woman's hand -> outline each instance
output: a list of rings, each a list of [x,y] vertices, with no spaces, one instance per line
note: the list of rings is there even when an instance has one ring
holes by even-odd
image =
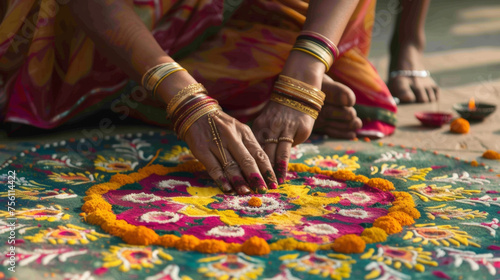
[[[187,131],[185,139],[193,154],[200,162],[204,164],[209,174],[215,181],[225,194],[236,193],[242,195],[249,194],[252,190],[257,193],[265,193],[268,188],[273,189],[277,188],[277,180],[268,157],[255,138],[250,128],[223,112],[216,113],[210,116],[214,126],[209,125],[209,116],[205,116],[196,121]],[[216,139],[220,139],[221,145],[217,145]],[[217,131],[212,130],[215,127]]]
[[[258,141],[264,146],[264,150],[274,168],[279,184],[284,183],[286,178],[287,168],[290,157],[291,149],[292,145],[297,145],[307,140],[311,133],[314,124],[314,120],[311,116],[274,102],[269,102],[265,109],[253,123],[252,129]],[[279,143],[266,143],[266,139],[280,139]],[[283,138],[293,139],[293,143],[289,141],[282,141]]]

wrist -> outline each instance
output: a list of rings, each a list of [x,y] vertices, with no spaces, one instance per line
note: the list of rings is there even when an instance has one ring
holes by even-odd
[[[159,86],[156,95],[159,98],[164,101],[165,104],[168,104],[173,97],[181,90],[188,86],[198,82],[186,71],[181,71],[174,73],[163,81]]]
[[[281,74],[304,82],[312,86],[317,88],[321,88],[323,78],[326,68],[324,64],[320,61],[314,57],[305,53],[297,51],[292,51],[289,56],[284,66]]]

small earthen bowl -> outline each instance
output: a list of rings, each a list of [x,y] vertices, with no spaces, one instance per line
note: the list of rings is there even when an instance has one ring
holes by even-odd
[[[416,115],[415,116],[422,124],[423,125],[429,127],[440,127],[447,123],[449,123],[453,117],[451,113],[439,112],[418,112],[414,114]]]
[[[471,111],[468,107],[468,103],[458,103],[460,104],[455,104],[453,108],[461,117],[470,121],[481,121],[488,116],[493,113],[496,109],[496,105],[483,103],[477,103],[476,105],[476,109]]]

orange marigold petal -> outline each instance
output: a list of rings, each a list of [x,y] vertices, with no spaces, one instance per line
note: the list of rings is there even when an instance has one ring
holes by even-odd
[[[223,253],[227,251],[228,244],[223,241],[212,239],[208,240],[203,240],[196,246],[195,250],[202,253],[207,253],[211,254],[218,253]]]
[[[112,176],[110,180],[111,183],[117,183],[123,186],[124,185],[131,184],[135,182],[133,178],[127,175],[123,174],[116,174]]]
[[[374,243],[383,242],[387,240],[387,233],[383,229],[376,227],[370,227],[372,228],[367,228],[362,231],[361,238],[367,243]]]
[[[241,252],[242,245],[237,243],[229,243],[227,249],[227,253],[236,253]]]
[[[366,242],[360,237],[354,234],[348,234],[340,237],[335,240],[332,246],[332,249],[337,252],[346,254],[357,253],[361,253],[365,250],[366,244]]]
[[[470,164],[471,164],[471,166],[475,167],[479,166],[479,164],[476,160],[472,160]],[[484,153],[483,156],[484,158]]]
[[[266,255],[270,253],[270,247],[266,240],[256,236],[254,236],[242,243],[242,252],[248,255]]]
[[[484,152],[482,156],[483,158],[495,160],[500,160],[500,153],[497,152],[492,150],[488,150]]]
[[[174,247],[177,241],[180,240],[180,237],[173,235],[168,234],[166,235],[160,236],[156,242],[155,241],[155,245],[157,245],[162,246],[167,248]]]
[[[94,199],[86,201],[82,206],[82,211],[86,212],[88,214],[95,211],[99,210],[111,212],[112,206],[107,202],[105,200],[101,198],[102,199]]]
[[[113,221],[109,221],[101,225],[101,228],[106,232],[114,236],[121,237],[130,232],[135,230],[136,226],[131,225],[126,222],[127,221],[121,220],[117,220]]]
[[[200,240],[196,237],[192,235],[183,235],[175,244],[175,248],[176,248],[181,251],[191,251],[195,250],[196,246],[200,243]]]
[[[403,230],[401,224],[395,219],[391,217],[387,216],[384,216],[377,218],[373,224],[374,227],[377,227],[382,229],[388,234],[393,234],[401,232]]]
[[[401,205],[396,205],[390,208],[389,207],[389,212],[399,211],[404,212],[414,219],[418,219],[421,217],[421,213],[415,208],[414,209],[413,205],[405,204],[399,204]]]
[[[394,184],[391,182],[387,180],[379,178],[373,178],[368,181],[367,185],[371,187],[376,188],[383,191],[390,191],[395,189]]]
[[[250,206],[254,207],[258,207],[262,206],[262,200],[258,197],[253,197],[249,199],[248,204]]]
[[[122,239],[127,243],[129,244],[136,245],[145,245],[145,246],[153,244],[157,241],[159,237],[157,233],[153,230],[144,226],[137,226],[134,231],[130,231],[123,235]]]
[[[415,223],[414,219],[406,213],[401,211],[395,211],[388,213],[387,216],[391,217],[397,220],[402,226],[406,226],[411,225]]]
[[[85,221],[91,224],[97,225],[101,225],[105,223],[112,222],[116,220],[116,215],[109,211],[100,210],[96,210],[85,217]]]
[[[464,134],[469,132],[470,128],[470,124],[467,120],[462,118],[457,118],[459,119],[455,119],[450,125],[450,131],[455,133]]]
[[[353,181],[365,183],[363,184],[367,184],[369,182],[369,178],[365,176],[361,175],[356,175]]]

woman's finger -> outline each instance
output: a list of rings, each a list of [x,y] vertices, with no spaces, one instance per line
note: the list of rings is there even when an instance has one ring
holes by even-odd
[[[254,138],[250,138],[244,137],[243,142],[246,147],[256,162],[260,172],[266,183],[268,189],[275,189],[278,187],[277,180],[270,161],[268,156],[264,150],[260,146]]]
[[[228,162],[224,163],[223,170],[226,176],[229,180],[234,190],[240,195],[246,195],[251,193],[251,190],[245,178],[241,172],[240,167],[237,161],[235,161],[228,150],[225,150],[226,155]]]
[[[288,168],[289,158],[290,160],[291,148],[294,140],[294,136],[292,133],[284,131],[279,138],[279,142],[276,151],[276,160],[275,169],[277,178],[279,183],[282,184],[285,182]]]
[[[242,143],[242,139],[253,137],[250,129],[245,126],[247,128],[243,128],[242,134],[242,138],[237,138],[232,135],[228,137],[227,149],[231,154],[238,164],[248,183],[250,188],[257,193],[267,193],[267,187],[265,182],[260,172],[259,168],[255,159],[249,151],[248,151],[246,146]]]
[[[224,173],[221,165],[219,161],[215,155],[209,151],[204,153],[196,153],[192,151],[194,156],[205,166],[207,171],[209,175],[216,183],[221,190],[226,194],[235,194],[234,190]]]

